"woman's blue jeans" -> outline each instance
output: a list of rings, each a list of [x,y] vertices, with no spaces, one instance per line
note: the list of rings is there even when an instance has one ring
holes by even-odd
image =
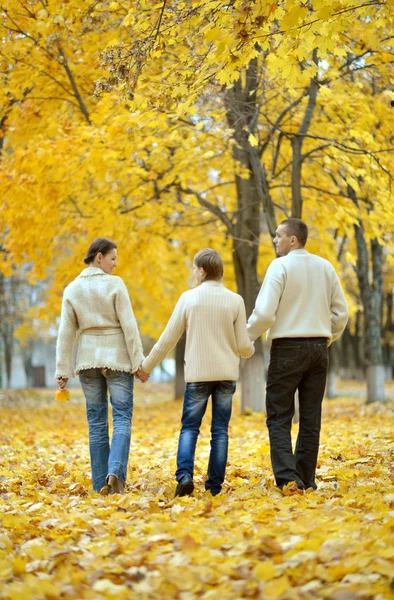
[[[98,491],[106,485],[108,475],[114,475],[125,484],[126,478],[131,435],[131,423],[133,411],[133,396],[134,376],[130,373],[98,368],[92,368],[80,372],[79,377],[86,400],[87,414],[89,433],[89,443],[92,473],[93,490]],[[108,390],[113,411],[113,430],[111,446],[109,442],[108,423]]]
[[[208,467],[208,478],[204,487],[214,493],[220,492],[224,479],[228,453],[228,427],[231,415],[232,405],[232,398],[236,388],[236,381],[215,381],[211,382],[188,383],[185,390],[181,430],[178,447],[176,478],[178,482],[186,474],[193,476],[194,468],[195,451],[201,423],[207,407],[208,399],[212,394],[211,448]]]

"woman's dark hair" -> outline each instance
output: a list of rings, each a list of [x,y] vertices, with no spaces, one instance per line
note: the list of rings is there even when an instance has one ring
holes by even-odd
[[[86,256],[83,262],[88,265],[92,263],[95,259],[98,253],[105,255],[113,249],[117,248],[116,244],[110,240],[105,238],[96,238],[92,243],[89,248]]]
[[[223,260],[218,252],[210,248],[206,248],[198,252],[194,258],[195,265],[199,268],[203,268],[206,274],[206,275],[203,281],[212,280],[218,280],[222,279],[224,269],[223,264]]]
[[[304,247],[307,241],[308,237],[308,228],[305,222],[300,219],[296,218],[290,218],[281,222],[280,225],[284,226],[286,231],[286,235],[289,237],[294,236],[298,239],[299,243]]]

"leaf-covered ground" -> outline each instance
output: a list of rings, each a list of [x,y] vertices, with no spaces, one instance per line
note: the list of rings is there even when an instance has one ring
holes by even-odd
[[[393,598],[394,548],[393,403],[365,406],[362,396],[326,401],[318,474],[319,490],[302,496],[282,496],[274,486],[270,467],[268,438],[262,415],[240,416],[236,405],[233,413],[228,470],[224,493],[212,499],[203,489],[209,446],[209,417],[204,424],[198,447],[195,477],[196,487],[193,497],[173,500],[175,455],[182,403],[162,401],[171,396],[171,388],[149,385],[137,387],[127,495],[102,497],[90,491],[87,433],[84,403],[76,397],[66,405],[56,403],[49,398],[1,401],[0,454],[0,598],[12,600],[130,598],[228,599],[255,598],[273,599],[326,598],[341,600]]]

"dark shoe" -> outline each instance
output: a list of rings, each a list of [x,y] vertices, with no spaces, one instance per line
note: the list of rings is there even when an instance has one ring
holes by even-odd
[[[299,484],[294,481],[286,484],[284,484],[280,486],[279,487],[282,492],[283,496],[288,496],[296,494],[301,495],[305,492],[305,488],[303,484]]]
[[[120,479],[113,475],[109,475],[108,480],[108,486],[111,490],[111,494],[124,494],[124,484]]]
[[[180,497],[192,494],[194,487],[192,476],[188,474],[185,474],[179,481],[177,485],[175,493],[175,497],[179,496]]]
[[[305,484],[305,489],[308,490],[315,490],[313,491],[317,490],[317,484],[313,482],[314,483],[309,484]]]
[[[208,490],[211,494],[212,496],[216,496],[216,495],[220,494],[221,490],[217,490],[209,489]]]

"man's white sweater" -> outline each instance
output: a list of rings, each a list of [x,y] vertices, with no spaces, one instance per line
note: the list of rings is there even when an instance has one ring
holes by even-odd
[[[254,346],[248,337],[246,327],[246,316],[244,302],[241,296],[225,288],[219,281],[206,281],[196,288],[182,294],[166,327],[160,338],[146,359],[142,362],[142,369],[149,373],[157,366],[176,344],[186,329],[187,331],[185,357],[185,382],[196,382],[232,380],[237,380],[239,376],[239,367],[240,357],[249,358],[254,352]]]
[[[275,259],[268,268],[264,281],[258,296],[254,310],[248,321],[248,335],[252,341],[267,331],[267,339],[303,337],[326,337],[330,343],[339,337],[345,328],[348,318],[348,309],[345,297],[337,275],[332,265],[326,260],[303,249],[295,249],[285,256]]]

